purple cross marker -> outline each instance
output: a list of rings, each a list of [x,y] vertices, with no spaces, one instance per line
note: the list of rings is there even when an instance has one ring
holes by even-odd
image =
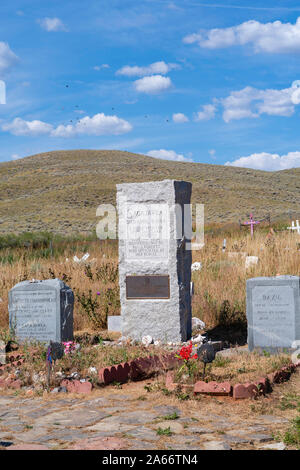
[[[250,226],[251,233],[251,237],[253,236],[254,232],[254,225],[258,225],[260,222],[261,221],[257,221],[253,220],[253,215],[251,212],[250,216],[250,220],[248,221],[246,221],[240,225],[245,226]]]

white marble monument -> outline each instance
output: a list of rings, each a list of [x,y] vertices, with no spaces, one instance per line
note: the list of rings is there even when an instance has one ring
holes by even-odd
[[[121,326],[123,336],[138,340],[147,335],[151,336],[155,340],[178,342],[188,340],[191,336],[191,300],[190,289],[192,256],[189,247],[191,235],[191,220],[190,203],[192,184],[187,182],[171,180],[154,182],[125,184],[117,185],[117,201],[119,220],[119,274],[121,309]]]

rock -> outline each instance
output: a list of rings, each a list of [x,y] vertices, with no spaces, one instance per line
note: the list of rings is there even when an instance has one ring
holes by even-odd
[[[88,369],[88,373],[93,375],[96,374],[98,373],[96,372],[98,372],[96,367],[91,367]]]
[[[276,443],[266,444],[260,448],[261,450],[265,449],[266,450],[285,450],[286,448],[285,444],[283,442],[280,442]]]
[[[264,442],[273,441],[274,439],[271,434],[256,433],[258,434],[253,434],[246,436],[249,440],[249,441]]]
[[[149,335],[145,335],[147,336],[143,336],[142,339],[142,344],[146,346],[147,347],[151,344],[153,343],[153,338]]]
[[[192,329],[196,329],[196,328],[200,330],[203,330],[205,327],[205,323],[203,321],[196,317],[192,317]]]
[[[191,265],[191,269],[192,273],[194,271],[200,271],[202,268],[202,263],[200,262],[195,262]]]
[[[203,336],[199,334],[199,335],[196,336],[191,339],[192,343],[195,344],[202,344],[203,342],[206,338]]]
[[[70,378],[78,380],[80,379],[80,374],[77,372],[73,372],[72,374],[71,372]]]
[[[135,429],[131,430],[126,433],[128,436],[141,439],[143,441],[156,441],[160,439],[160,436],[154,431],[148,428],[141,426],[143,427],[136,427]]]
[[[203,443],[205,450],[231,450],[231,448],[229,444],[225,442],[221,441],[211,441]]]
[[[165,420],[155,425],[155,429],[157,429],[158,431],[159,428],[163,430],[170,428],[170,431],[175,434],[181,434],[184,432],[184,428],[183,424],[182,424],[176,420]]]
[[[211,433],[211,434],[215,432],[214,430],[211,430],[207,428],[203,427],[202,427],[193,426],[188,428],[189,432],[195,434],[207,434]]]
[[[105,437],[101,438],[89,438],[78,441],[67,449],[74,450],[122,450],[128,448],[128,442],[122,438],[112,437]]]
[[[179,408],[175,406],[169,405],[160,405],[154,407],[154,411],[157,412],[157,417],[161,417],[174,414],[175,412],[179,417],[181,414],[181,412]]]
[[[33,384],[41,383],[40,382],[41,379],[39,375],[35,373],[34,375],[33,373],[32,380]]]

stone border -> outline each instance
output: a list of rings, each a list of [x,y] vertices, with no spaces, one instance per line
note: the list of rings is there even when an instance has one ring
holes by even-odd
[[[167,370],[175,366],[178,362],[178,360],[173,353],[162,356],[157,356],[157,355],[145,357],[141,357],[131,361],[122,363],[117,365],[103,368],[99,370],[98,375],[99,382],[105,385],[115,382],[124,383],[130,379],[135,380],[146,378],[153,374],[162,370]]]
[[[161,356],[155,355],[154,356],[140,357],[129,362],[125,362],[115,365],[102,368],[98,371],[98,383],[104,385],[108,385],[115,382],[124,383],[130,380],[140,380],[145,379],[158,372],[172,368],[179,362],[173,353]],[[85,383],[78,380],[62,379],[60,386],[65,387],[69,393],[90,393],[94,385],[86,379]],[[20,365],[26,361],[20,354],[15,353],[8,358],[10,362],[0,367],[0,375],[6,372],[12,372],[12,368]],[[22,382],[14,377],[9,376],[4,379],[0,379],[0,388],[7,388],[20,389],[22,386]]]
[[[199,394],[211,396],[228,396],[237,399],[254,398],[272,392],[272,385],[288,381],[291,375],[300,365],[300,361],[295,364],[292,363],[255,381],[242,384],[240,383],[233,385],[229,382],[217,382],[213,381],[209,382],[199,381],[193,385],[174,383],[174,373],[169,370],[166,377],[166,388],[171,391],[175,390],[179,387],[188,392],[193,392],[195,396]],[[162,356],[157,355],[138,358],[128,362],[124,362],[119,364],[102,368],[98,372],[98,383],[104,385],[108,385],[115,382],[124,383],[130,380],[142,380],[147,378],[155,373],[174,368],[179,361],[175,356],[173,352]],[[60,385],[66,388],[69,393],[90,393],[93,387],[92,383],[88,381],[82,382],[78,380],[63,379]],[[14,353],[9,356],[10,362],[0,367],[0,376],[3,372],[10,371],[14,367],[21,365],[26,360],[20,354]],[[0,389],[5,388],[20,389],[22,385],[20,380],[13,377],[6,377],[5,379],[0,377]]]
[[[158,372],[172,368],[178,363],[178,359],[172,353],[160,357],[156,355],[155,356],[141,357],[128,362],[124,362],[119,364],[102,368],[98,372],[98,383],[105,386],[115,382],[120,383],[124,383],[130,380],[140,380],[145,379]],[[61,381],[61,386],[65,387],[69,393],[90,393],[93,387],[92,383],[87,381],[85,383],[78,380],[73,380],[65,379]]]
[[[194,395],[203,394],[201,395],[216,396],[225,396],[232,397],[236,400],[239,399],[254,398],[272,392],[272,385],[288,381],[292,373],[295,372],[296,368],[300,366],[300,361],[295,364],[292,363],[264,377],[262,377],[255,381],[242,384],[240,383],[233,385],[229,382],[217,382],[213,381],[209,382],[199,381],[192,385],[180,384],[174,382],[174,375],[172,371],[168,371],[166,379],[166,388],[171,391],[175,390],[179,387],[186,389],[193,390]]]
[[[5,372],[12,372],[12,370],[18,366],[22,365],[25,361],[24,357],[18,353],[9,353],[11,354],[7,357],[9,362],[0,366],[0,385],[0,389],[12,388],[13,389],[20,389],[22,385],[21,380],[14,378],[10,377],[2,378],[1,377]]]

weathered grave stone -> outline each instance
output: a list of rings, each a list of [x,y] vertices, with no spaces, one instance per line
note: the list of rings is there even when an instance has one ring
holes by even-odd
[[[274,277],[263,277],[247,279],[247,310],[248,332],[248,345],[251,352],[255,348],[272,352],[278,351],[283,349],[292,350],[297,347],[297,343],[300,339],[300,278],[297,276],[278,276]]]
[[[119,274],[122,326],[122,335],[133,339],[140,340],[147,335],[151,335],[154,341],[185,341],[191,337],[191,297],[190,292],[191,270],[191,252],[187,245],[191,239],[191,219],[190,206],[184,206],[190,204],[191,190],[192,183],[170,180],[156,182],[125,184],[117,185],[117,200],[119,219]]]
[[[51,279],[49,280],[20,282],[11,289],[9,293],[9,318],[10,326],[19,340],[34,340],[44,342],[64,342],[73,340],[73,317],[74,295],[72,290],[62,281],[58,279]]]

